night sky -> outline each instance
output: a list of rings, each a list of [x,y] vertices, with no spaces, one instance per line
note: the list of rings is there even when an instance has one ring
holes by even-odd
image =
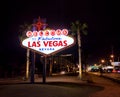
[[[5,57],[1,59],[8,58],[6,59],[12,58],[16,60],[20,60],[25,57],[26,49],[25,49],[20,46],[20,42],[18,37],[19,35],[19,26],[23,24],[25,23],[23,22],[32,23],[34,18],[38,18],[39,16],[42,18],[46,18],[47,20],[48,27],[59,28],[70,28],[70,23],[79,20],[80,22],[84,22],[88,24],[88,35],[86,36],[81,36],[82,46],[83,51],[87,52],[89,56],[88,58],[88,62],[91,63],[99,62],[100,58],[105,58],[109,57],[111,53],[113,47],[114,54],[116,54],[116,57],[120,57],[120,45],[119,31],[117,27],[115,30],[114,25],[113,15],[114,16],[113,4],[112,0],[37,0],[39,1],[33,0],[23,0],[25,1],[19,0],[21,1],[17,0],[13,2],[5,2],[4,11],[3,17],[5,25],[5,28],[3,32],[1,37],[2,41],[0,51],[1,55],[5,56]],[[73,47],[68,49],[68,53],[71,52],[75,52],[76,48]]]

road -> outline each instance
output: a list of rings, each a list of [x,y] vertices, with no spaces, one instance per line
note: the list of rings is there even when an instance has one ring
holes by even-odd
[[[29,84],[29,81],[16,80],[11,80],[11,82],[9,78],[9,85],[7,85],[7,81],[0,80],[1,85],[0,86],[0,97],[28,97],[26,96],[33,97],[120,97],[120,84],[114,82],[110,80],[99,76],[89,74],[87,75],[83,75],[83,80],[80,80],[78,76],[57,76],[47,77],[46,80],[46,84],[42,84],[42,78],[36,78],[35,80],[35,84]],[[86,80],[91,80],[91,82]],[[6,86],[5,84],[6,82]],[[19,84],[20,83],[22,84]],[[3,84],[5,85],[2,85]]]
[[[104,87],[104,89],[103,90],[96,93],[91,96],[92,97],[120,97],[120,83],[116,83],[115,81],[108,79],[104,78],[106,77],[101,77],[97,75],[96,77],[96,75],[92,75],[92,80],[93,78],[94,83],[100,86]]]

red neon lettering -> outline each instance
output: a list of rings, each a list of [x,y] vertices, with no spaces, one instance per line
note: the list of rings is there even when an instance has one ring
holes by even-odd
[[[32,36],[32,32],[31,31],[27,31],[26,35],[27,37],[31,37]]]
[[[58,46],[63,46],[62,40],[61,42],[60,40]]]
[[[52,35],[50,36],[58,35],[62,35],[60,34],[64,35],[68,35],[68,30],[67,29],[63,29],[63,30],[58,29],[56,30],[52,30],[38,31],[32,31],[34,32],[30,31],[27,31],[26,35],[27,37],[31,37],[34,36],[35,37],[39,35],[39,36],[43,36],[43,35],[47,36]]]
[[[52,47],[52,41],[49,41],[49,47]]]
[[[59,28],[57,31],[56,29],[56,34],[59,35],[61,34],[61,30]]]
[[[37,47],[40,47],[40,41],[37,41]]]
[[[48,36],[49,34],[49,32],[47,31],[45,31],[45,36]]]
[[[62,46],[67,46],[67,40],[65,40],[63,41],[64,45]]]
[[[53,47],[60,46],[67,46],[67,40],[63,40],[65,41],[43,41],[45,47],[48,46],[50,47],[55,46]]]
[[[53,46],[58,46],[58,45],[57,41],[54,41],[53,44]]]
[[[28,42],[28,47],[32,47],[30,45],[30,42]]]
[[[55,30],[51,30],[50,34],[53,36],[55,35]]]
[[[68,35],[68,30],[67,29],[63,29],[62,32],[63,35]]]
[[[46,46],[47,46],[49,41],[43,41],[43,42],[46,48]]]
[[[32,44],[32,47],[36,47],[36,43],[35,40]]]
[[[32,45],[30,41],[29,40],[28,45],[28,47],[40,47],[40,41],[34,42],[36,41],[32,42]]]
[[[41,31],[39,31],[39,36],[43,36],[43,32]]]
[[[33,31],[33,35],[35,38],[38,34],[38,32],[37,31]]]

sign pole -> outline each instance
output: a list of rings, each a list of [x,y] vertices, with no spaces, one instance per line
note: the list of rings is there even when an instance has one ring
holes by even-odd
[[[35,61],[34,52],[32,52],[31,55],[32,60],[31,61],[31,83],[34,84],[34,76],[35,68],[35,64],[34,59]]]
[[[28,47],[27,51],[27,55],[26,53],[27,57],[26,60],[27,58],[26,65],[26,79],[30,78],[29,77],[29,62],[30,64],[29,59],[30,53],[30,49]]]
[[[43,82],[45,85],[46,81],[46,69],[47,61],[47,57],[45,55],[45,64],[43,64]]]

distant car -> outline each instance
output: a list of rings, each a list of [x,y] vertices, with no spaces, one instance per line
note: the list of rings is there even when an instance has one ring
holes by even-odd
[[[108,73],[113,71],[113,69],[107,69],[107,71]]]
[[[114,66],[114,68],[116,72],[120,72],[120,66]]]
[[[98,72],[100,70],[97,68],[93,68],[92,67],[91,72]]]
[[[106,66],[102,68],[103,70],[103,72],[111,73],[113,71],[114,67],[112,66]]]

